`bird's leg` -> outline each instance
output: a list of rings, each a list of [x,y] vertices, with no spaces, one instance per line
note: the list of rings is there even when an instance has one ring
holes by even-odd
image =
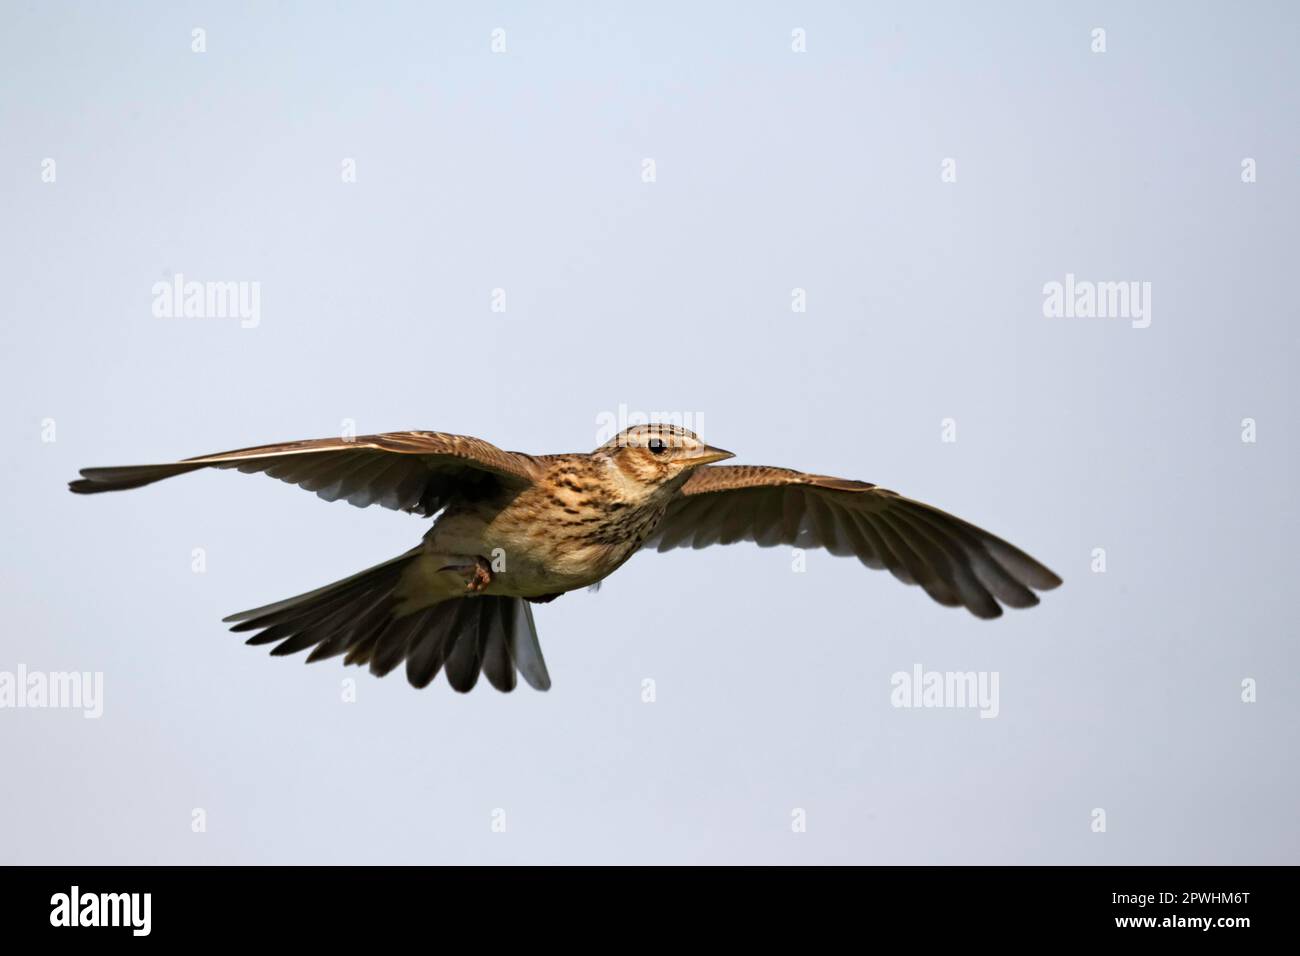
[[[451,564],[440,568],[439,572],[452,571],[459,573],[465,580],[465,590],[467,594],[478,594],[487,588],[492,581],[493,577],[490,563],[481,556],[473,556],[472,558],[466,557],[466,563]]]

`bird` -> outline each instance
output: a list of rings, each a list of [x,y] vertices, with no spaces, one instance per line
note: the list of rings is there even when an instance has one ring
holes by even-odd
[[[735,456],[673,423],[646,423],[628,427],[589,453],[533,455],[503,450],[480,438],[430,431],[403,431],[258,446],[162,464],[85,468],[68,486],[77,495],[126,490],[209,467],[265,474],[316,493],[320,498],[364,507],[374,504],[435,520],[418,545],[388,561],[310,592],[227,616],[232,632],[253,632],[246,644],[269,645],[278,657],[310,649],[308,663],[337,656],[382,677],[404,663],[409,684],[423,689],[442,671],[455,692],[469,692],[482,674],[497,691],[513,691],[520,675],[537,691],[551,686],[531,607],[583,587],[595,587],[639,551],[749,543],[825,549],[919,587],[940,606],[963,607],[978,618],[997,618],[1005,607],[1026,608],[1040,603],[1036,593],[1060,586],[1061,578],[1025,552],[962,519],[870,483],[769,466],[717,464]]]

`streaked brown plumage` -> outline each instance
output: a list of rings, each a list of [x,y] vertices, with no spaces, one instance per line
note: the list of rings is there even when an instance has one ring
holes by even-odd
[[[437,518],[419,546],[383,564],[312,592],[230,616],[235,631],[255,631],[248,644],[275,644],[273,655],[313,648],[308,661],[344,654],[346,663],[366,664],[381,676],[405,661],[409,682],[423,688],[442,670],[454,690],[469,691],[481,671],[498,690],[514,689],[517,670],[536,689],[550,688],[530,606],[602,580],[642,548],[700,547],[738,542],[825,548],[922,587],[935,601],[987,618],[1039,603],[1034,591],[1055,588],[1061,579],[1022,551],[961,519],[868,483],[764,466],[720,466],[713,464],[732,455],[702,443],[692,432],[668,424],[630,427],[592,453],[535,456],[504,451],[480,439],[433,432],[398,432],[348,439],[323,439],[249,448],[167,464],[85,469],[69,489],[84,494],[133,488],[206,467],[261,472],[298,485],[329,501],[342,499],[359,506],[374,504]]]

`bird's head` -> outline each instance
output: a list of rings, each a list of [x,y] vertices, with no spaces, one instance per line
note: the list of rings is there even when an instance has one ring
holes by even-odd
[[[659,423],[651,423],[628,428],[597,449],[594,455],[606,457],[628,479],[641,486],[653,489],[678,484],[696,467],[734,457],[730,452],[705,444],[692,432],[679,426]]]

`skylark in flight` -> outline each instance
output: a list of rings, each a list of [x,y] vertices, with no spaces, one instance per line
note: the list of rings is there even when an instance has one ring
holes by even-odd
[[[537,690],[551,686],[530,607],[603,580],[639,550],[754,542],[761,546],[821,547],[920,586],[934,601],[987,618],[1039,603],[1034,591],[1059,586],[1060,577],[1014,546],[954,516],[865,482],[763,466],[717,466],[733,454],[705,444],[688,430],[662,423],[631,427],[592,452],[536,456],[502,450],[481,439],[419,430],[343,439],[308,440],[233,451],[166,464],[83,469],[69,489],[82,494],[129,489],[206,467],[263,473],[301,486],[328,501],[342,499],[360,507],[374,504],[436,518],[421,544],[400,556],[325,587],[228,617],[234,631],[256,631],[247,644],[276,644],[271,653],[279,656],[313,648],[308,662],[343,654],[347,664],[365,664],[380,677],[404,661],[410,684],[424,688],[442,669],[455,691],[469,691],[482,673],[501,692],[515,688],[517,671]]]

